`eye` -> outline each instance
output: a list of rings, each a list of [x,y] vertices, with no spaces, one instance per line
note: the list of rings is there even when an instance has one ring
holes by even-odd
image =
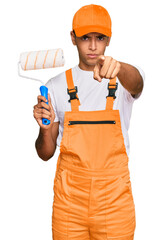
[[[89,38],[87,36],[83,36],[82,39],[83,40],[87,40]]]
[[[100,41],[104,40],[104,37],[103,36],[99,36],[98,38]]]

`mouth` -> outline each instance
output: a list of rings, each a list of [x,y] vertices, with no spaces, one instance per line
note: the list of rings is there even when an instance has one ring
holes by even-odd
[[[92,59],[97,58],[99,56],[96,54],[87,54],[88,57]]]

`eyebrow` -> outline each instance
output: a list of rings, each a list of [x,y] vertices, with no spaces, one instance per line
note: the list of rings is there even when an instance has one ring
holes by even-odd
[[[103,34],[99,34],[101,35],[98,35],[98,37],[105,37],[107,36]]]

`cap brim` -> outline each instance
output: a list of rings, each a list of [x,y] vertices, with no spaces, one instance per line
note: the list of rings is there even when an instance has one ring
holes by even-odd
[[[112,33],[111,34],[111,29],[108,29],[104,27],[99,26],[101,27],[95,26],[83,26],[85,27],[75,28],[74,30],[76,34],[77,37],[80,37],[87,34],[91,32],[97,32],[105,35],[111,37]]]

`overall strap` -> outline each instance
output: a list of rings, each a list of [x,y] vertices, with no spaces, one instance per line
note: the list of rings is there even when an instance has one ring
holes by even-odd
[[[77,91],[77,86],[74,87],[74,84],[72,74],[72,70],[71,68],[69,69],[64,73],[66,73],[67,87],[68,85],[67,92],[70,95],[70,99],[67,101],[71,103],[71,110],[74,111],[79,111],[79,107],[80,103],[77,93],[78,89]]]
[[[116,76],[115,78],[110,80],[108,84],[108,88],[109,92],[108,96],[106,96],[107,100],[106,101],[106,110],[113,110],[113,105],[115,97],[116,99],[115,93],[117,89],[118,85],[118,83],[116,83]]]

